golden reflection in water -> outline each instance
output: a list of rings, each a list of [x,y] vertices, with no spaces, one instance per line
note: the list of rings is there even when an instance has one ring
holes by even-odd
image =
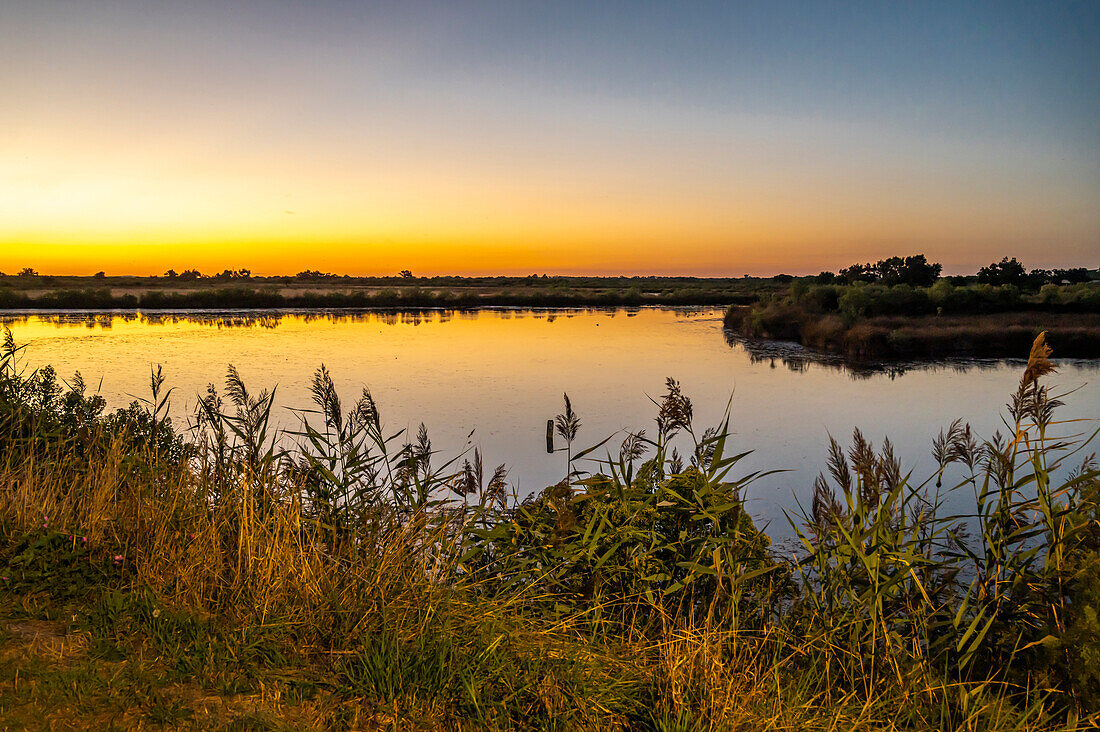
[[[231,362],[252,389],[276,387],[277,421],[292,428],[299,417],[286,407],[308,408],[310,377],[323,362],[331,372],[341,395],[350,402],[369,386],[390,429],[414,429],[424,421],[443,460],[462,448],[471,429],[489,464],[507,463],[521,493],[539,490],[564,475],[563,457],[545,454],[545,422],[561,409],[562,394],[567,391],[583,423],[577,442],[584,448],[615,434],[607,445],[613,453],[627,430],[652,429],[656,410],[649,397],[660,397],[666,377],[677,378],[694,403],[698,431],[717,422],[732,393],[734,449],[757,451],[744,460],[745,470],[792,468],[757,484],[749,491],[750,509],[784,529],[781,508],[793,506],[792,494],[805,498],[823,462],[829,433],[843,439],[857,425],[876,442],[888,434],[909,466],[920,465],[936,432],[956,417],[972,422],[979,435],[991,436],[1019,376],[1019,364],[984,362],[858,373],[799,349],[727,341],[721,327],[722,310],[645,308],[629,310],[356,312],[50,313],[0,317],[27,348],[23,353],[27,369],[52,364],[63,379],[77,370],[116,407],[147,393],[150,367],[161,363],[173,394],[173,417],[182,426],[207,383],[221,384]],[[1094,384],[1095,366],[1064,362],[1053,382],[1068,388],[1086,385],[1071,397],[1062,417],[1094,417],[1100,413],[1100,392]]]

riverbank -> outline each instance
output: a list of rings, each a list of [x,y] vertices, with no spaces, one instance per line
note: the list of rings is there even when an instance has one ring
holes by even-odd
[[[724,321],[726,327],[745,337],[794,341],[809,348],[840,355],[855,362],[956,357],[1009,358],[1019,353],[1041,332],[1046,332],[1050,343],[1057,347],[1059,355],[1069,358],[1100,358],[1100,315],[1025,312],[967,316],[874,317],[847,322],[839,316],[798,313],[778,323],[767,325],[746,325],[745,320],[752,317],[750,306],[727,314]]]
[[[1042,342],[1036,342],[1018,388],[1015,432],[1030,438],[1017,444],[980,443],[958,423],[936,441],[938,472],[924,483],[908,482],[889,444],[876,451],[857,431],[850,451],[835,443],[810,507],[795,521],[804,549],[774,549],[744,508],[741,492],[755,480],[728,447],[729,415],[712,431],[692,426],[693,405],[672,379],[657,404],[657,429],[628,436],[593,473],[580,473],[577,419],[568,401],[555,423],[572,477],[522,502],[509,491],[504,466],[493,470],[476,451],[448,460],[432,449],[426,430],[405,437],[384,429],[371,393],[342,406],[329,372],[318,369],[310,386],[315,409],[289,434],[271,426],[272,394],[251,388],[230,368],[224,391],[212,388],[202,397],[192,430],[179,434],[169,419],[171,393],[155,371],[149,397],[113,414],[75,378],[65,389],[50,372],[22,373],[10,338],[0,355],[0,726],[259,729],[716,730],[739,729],[1067,729],[1100,713],[1100,679],[1087,661],[1096,651],[1095,621],[1085,607],[1094,596],[1099,474],[1090,464],[1068,483],[1048,473],[1075,445],[1044,438],[1054,405],[1037,381],[1051,368]],[[923,490],[938,474],[944,490],[980,495],[973,525],[987,551],[954,532],[958,521]],[[676,434],[694,444],[683,457],[667,449]],[[1037,496],[995,488],[1000,485],[1037,485]],[[287,434],[300,436],[295,449],[278,449]]]
[[[494,306],[537,307],[591,307],[654,305],[720,305],[755,302],[760,296],[786,286],[782,280],[749,278],[627,277],[591,278],[587,277],[403,278],[342,278],[304,279],[285,277],[184,281],[158,277],[34,277],[0,277],[0,310],[43,309],[135,309],[240,308],[263,309],[296,308],[398,308],[436,307],[464,309]]]
[[[742,337],[794,341],[807,347],[842,356],[855,362],[898,359],[930,359],[960,356],[1004,358],[1020,354],[1042,331],[1063,358],[1100,358],[1100,282],[1061,287],[1052,285],[1031,293],[1012,287],[954,287],[944,282],[928,288],[857,286],[792,287],[787,293],[768,295],[753,305],[731,305],[724,318],[724,326]]]

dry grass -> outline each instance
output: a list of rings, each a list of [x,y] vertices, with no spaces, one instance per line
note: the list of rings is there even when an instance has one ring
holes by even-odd
[[[822,694],[795,660],[808,652],[780,635],[747,634],[674,622],[656,639],[626,634],[610,643],[589,637],[571,621],[546,624],[523,619],[520,606],[478,599],[476,588],[444,580],[413,527],[390,527],[364,539],[363,551],[335,560],[322,546],[302,539],[299,508],[290,500],[262,521],[235,500],[206,511],[188,473],[178,473],[152,497],[125,481],[118,467],[124,456],[112,450],[94,469],[78,475],[54,475],[39,465],[10,467],[0,475],[0,513],[11,536],[37,530],[44,514],[58,531],[89,536],[89,541],[124,555],[128,571],[118,587],[129,594],[155,590],[157,603],[189,614],[215,618],[224,629],[282,629],[280,643],[293,645],[295,656],[261,672],[255,688],[247,693],[218,693],[216,672],[185,684],[162,672],[164,649],[154,647],[138,628],[132,655],[157,691],[156,702],[114,699],[117,689],[101,687],[102,679],[118,669],[87,655],[90,631],[66,633],[52,622],[21,618],[9,620],[5,659],[44,678],[70,673],[75,661],[97,679],[74,705],[64,704],[39,721],[55,723],[63,715],[74,729],[100,726],[102,717],[81,711],[102,706],[114,709],[114,723],[130,728],[148,726],[149,709],[188,709],[184,726],[227,729],[241,718],[306,729],[523,729],[527,724],[558,729],[636,729],[641,721],[669,730],[880,730],[921,728],[919,708],[937,708],[949,695],[968,698],[967,729],[1050,729],[1041,713],[1029,724],[1014,703],[976,684],[944,689],[927,677],[870,698],[847,692]],[[494,691],[487,716],[409,690],[384,703],[333,675],[332,665],[356,656],[382,632],[410,646],[444,632],[463,649],[466,662],[487,654],[499,657],[493,674],[507,668],[512,688],[528,688],[521,702],[509,702]],[[40,688],[29,696],[0,684],[0,720],[30,719],[37,709],[56,706],[52,693]],[[334,680],[338,689],[287,703],[286,675]],[[44,595],[9,617],[61,610]],[[80,617],[88,608],[69,605],[64,611]]]

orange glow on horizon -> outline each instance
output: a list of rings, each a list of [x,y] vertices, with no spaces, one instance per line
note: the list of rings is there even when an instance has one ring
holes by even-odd
[[[818,152],[791,126],[768,155],[732,144],[717,131],[702,130],[695,140],[637,155],[642,141],[607,134],[602,146],[576,151],[576,140],[550,138],[539,147],[512,142],[504,155],[490,133],[470,132],[462,148],[422,135],[396,149],[380,147],[377,139],[320,138],[305,146],[267,140],[200,138],[187,129],[131,137],[128,130],[101,123],[76,136],[63,128],[27,130],[0,146],[0,272],[29,267],[51,274],[155,274],[194,267],[205,273],[244,267],[259,275],[288,275],[308,268],[353,275],[390,275],[407,268],[418,274],[680,274],[726,276],[814,273],[896,254],[923,252],[952,271],[968,271],[1010,253],[1035,266],[1084,263],[1100,221],[1089,192],[1069,179],[1050,180],[1042,196],[1032,195],[1029,182],[961,168],[948,177],[919,170],[899,176],[896,165],[916,166],[900,142],[885,136],[880,146],[897,145],[896,160],[868,153],[843,160]],[[1052,151],[1027,150],[1035,167],[1052,165]],[[763,120],[751,122],[751,135],[777,137]],[[837,125],[830,134],[853,139],[866,131]],[[999,166],[997,150],[980,151],[982,167]],[[1058,261],[1052,262],[1050,242],[1057,242]]]
[[[244,267],[259,275],[288,275],[308,268],[349,275],[436,274],[649,274],[726,276],[812,273],[895,255],[923,253],[950,273],[970,272],[1007,254],[1032,267],[1095,266],[1100,232],[1100,164],[1092,103],[1096,98],[1093,32],[1100,15],[1083,5],[1010,12],[998,7],[835,8],[694,4],[623,9],[597,4],[159,3],[119,0],[109,3],[15,3],[0,10],[0,90],[0,272],[30,267],[49,274],[154,274],[192,268],[208,273]]]

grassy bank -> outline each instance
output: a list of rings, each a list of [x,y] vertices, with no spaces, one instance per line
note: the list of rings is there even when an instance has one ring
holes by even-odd
[[[755,305],[729,307],[724,326],[745,337],[793,340],[810,347],[839,354],[855,360],[967,356],[1008,357],[1021,353],[1039,332],[1046,331],[1049,341],[1066,357],[1100,358],[1100,282],[1063,286],[1047,285],[1032,293],[1010,286],[973,285],[957,287],[943,280],[931,287],[856,285],[811,285],[803,281],[793,285],[786,293],[768,295]]]
[[[1100,709],[1099,645],[1095,612],[1100,595],[1099,473],[1088,460],[1070,475],[1066,469],[1082,439],[1055,439],[1082,429],[1053,419],[1057,402],[1041,383],[1050,368],[1042,342],[1036,343],[1007,418],[1015,434],[983,441],[956,423],[934,440],[937,472],[920,483],[904,473],[888,443],[876,450],[857,432],[849,449],[835,443],[806,515],[791,514],[804,548],[797,556],[776,552],[742,507],[741,496],[757,475],[742,473],[726,421],[707,431],[693,425],[691,402],[671,379],[653,429],[579,450],[579,418],[568,401],[556,424],[564,480],[526,501],[510,493],[504,469],[485,466],[476,450],[446,461],[433,450],[428,433],[390,434],[367,390],[354,404],[341,403],[324,368],[311,384],[315,403],[292,433],[279,435],[271,423],[272,393],[251,391],[230,368],[223,391],[211,387],[186,431],[166,420],[170,392],[154,373],[148,400],[112,414],[74,378],[66,389],[50,371],[20,373],[15,344],[9,339],[0,353],[0,724],[9,728],[417,729],[635,729],[640,730],[827,729],[1063,729],[1087,725]],[[963,518],[943,511],[948,492],[973,494],[977,511]]]
[[[430,278],[256,277],[183,281],[161,277],[0,277],[0,309],[79,309],[102,308],[131,309],[242,308],[406,308],[439,307],[462,309],[487,306],[564,307],[636,305],[723,305],[754,302],[759,295],[786,286],[771,279],[720,279],[656,277],[560,277]]]

